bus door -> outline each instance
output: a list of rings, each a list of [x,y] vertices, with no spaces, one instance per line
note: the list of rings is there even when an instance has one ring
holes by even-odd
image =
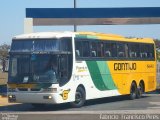
[[[72,60],[69,54],[62,54],[64,55],[59,55],[58,59],[59,65],[58,69],[59,75],[59,81],[60,79],[59,83],[61,87],[62,86],[68,82],[71,76],[72,70]]]

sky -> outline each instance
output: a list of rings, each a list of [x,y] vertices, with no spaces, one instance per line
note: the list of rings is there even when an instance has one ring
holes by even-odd
[[[75,0],[0,0],[0,45],[3,44],[11,44],[12,37],[16,35],[23,34],[24,30],[24,26],[25,10],[27,8],[73,8],[74,3],[73,1]],[[154,25],[113,25],[93,26],[80,26],[78,27],[78,31],[91,31],[107,33],[119,34],[128,37],[149,37],[153,38],[160,39],[160,25],[156,24]],[[98,8],[125,7],[160,7],[160,0],[77,0],[77,7],[80,8]],[[49,31],[73,31],[73,27],[71,26],[48,26],[50,27],[42,26],[37,26],[39,27],[34,27],[34,32]]]

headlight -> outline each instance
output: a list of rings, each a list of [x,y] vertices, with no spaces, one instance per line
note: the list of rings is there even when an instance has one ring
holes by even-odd
[[[47,89],[43,89],[43,92],[57,92],[57,88],[45,88]]]
[[[8,101],[11,102],[16,102],[16,96],[14,95],[8,95]]]
[[[16,89],[14,88],[8,88],[8,92],[16,92]]]

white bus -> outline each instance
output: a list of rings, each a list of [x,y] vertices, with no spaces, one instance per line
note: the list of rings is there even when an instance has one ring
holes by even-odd
[[[70,102],[73,107],[80,107],[84,104],[85,100],[122,95],[129,95],[131,99],[140,98],[143,92],[151,91],[156,89],[156,63],[155,46],[153,40],[148,38],[141,39],[135,38],[126,38],[122,36],[116,35],[85,32],[80,33],[76,32],[47,32],[43,33],[35,33],[20,35],[13,38],[10,53],[8,87],[8,98],[9,102],[30,103],[36,106],[43,104],[57,104]]]

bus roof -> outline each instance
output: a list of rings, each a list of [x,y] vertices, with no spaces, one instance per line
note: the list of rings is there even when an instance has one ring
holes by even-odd
[[[147,43],[154,43],[153,39],[151,38],[138,38],[134,37],[136,38],[131,37],[129,38],[130,37],[125,37],[120,35],[114,34],[106,34],[102,33],[90,32],[78,32],[78,34],[76,34],[77,37],[82,38],[89,38],[87,39],[91,38],[105,40],[117,41],[132,42]]]
[[[46,38],[55,38],[70,37],[74,36],[78,38],[86,38],[91,39],[91,38],[95,39],[108,40],[117,41],[132,42],[147,43],[154,43],[153,39],[149,38],[128,38],[120,35],[112,34],[108,34],[93,32],[71,32],[68,31],[64,32],[41,32],[26,34],[24,34],[13,37],[13,40],[26,39],[31,39]]]
[[[40,32],[34,33],[24,34],[13,37],[14,40],[23,39],[31,39],[46,38],[56,38],[67,37],[71,37],[76,34],[74,32],[70,32],[66,31],[67,32]]]

